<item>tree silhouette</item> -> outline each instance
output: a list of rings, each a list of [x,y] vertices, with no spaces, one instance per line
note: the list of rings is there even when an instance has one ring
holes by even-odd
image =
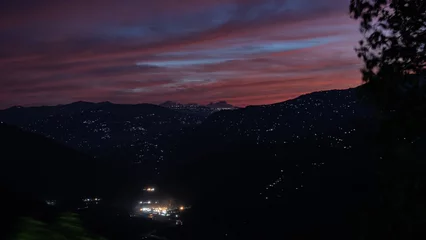
[[[394,88],[406,83],[406,75],[419,74],[424,74],[426,65],[426,2],[423,0],[351,0],[350,9],[350,14],[353,19],[360,20],[360,32],[364,35],[364,39],[359,42],[359,46],[355,49],[359,56],[364,62],[364,66],[361,70],[363,74],[363,81],[374,84]]]
[[[426,91],[420,80],[426,75],[426,1],[422,0],[351,0],[350,9],[351,17],[360,21],[360,30],[364,37],[355,50],[364,62],[363,72],[363,81],[369,84],[373,99],[378,101],[379,107],[392,111],[380,111],[379,117],[380,127],[376,141],[380,158],[377,162],[377,170],[378,188],[377,197],[370,201],[366,216],[361,220],[363,232],[359,238],[364,239],[415,239],[415,235],[424,237],[426,233],[426,209],[424,192],[426,191],[426,163],[424,159],[424,147],[426,143],[426,128],[424,123],[426,119]]]

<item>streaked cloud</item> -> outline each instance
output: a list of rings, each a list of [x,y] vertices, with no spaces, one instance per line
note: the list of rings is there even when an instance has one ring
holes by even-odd
[[[347,16],[348,0],[326,0],[322,1],[306,0],[168,0],[148,1],[126,0],[122,1],[104,0],[89,0],[63,1],[43,0],[37,1],[17,0],[0,2],[0,107],[17,105],[57,104],[80,100],[95,101],[110,101],[124,103],[147,102],[157,103],[167,100],[204,103],[214,101],[225,100],[238,105],[262,104],[280,101],[311,91],[352,87],[360,83],[359,62],[353,50],[359,37],[356,24]]]

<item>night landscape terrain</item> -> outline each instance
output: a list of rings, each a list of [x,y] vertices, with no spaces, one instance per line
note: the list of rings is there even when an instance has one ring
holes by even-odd
[[[355,231],[353,222],[371,198],[375,197],[379,182],[375,178],[375,174],[387,151],[376,139],[381,130],[380,120],[368,98],[361,98],[362,88],[311,93],[281,103],[215,112],[205,117],[195,113],[185,113],[154,105],[120,105],[109,103],[76,103],[52,107],[10,108],[0,112],[1,121],[22,127],[25,131],[2,123],[2,143],[8,155],[21,161],[6,161],[11,165],[7,167],[8,182],[13,182],[14,177],[21,174],[27,176],[18,188],[36,192],[41,197],[47,199],[61,199],[66,202],[92,195],[109,196],[110,205],[119,205],[128,214],[132,202],[115,196],[125,189],[127,198],[137,198],[139,190],[148,184],[159,184],[164,191],[198,207],[193,213],[196,217],[194,225],[202,232],[214,226],[216,237],[226,234],[241,236],[271,237],[282,231],[290,236],[304,236],[306,229],[312,229],[311,234],[330,237]],[[399,139],[402,143],[411,144],[417,148],[416,154],[420,154],[425,142]],[[30,184],[26,183],[28,178],[35,179]],[[48,187],[44,191],[36,187]],[[24,120],[17,116],[27,116]],[[97,148],[91,149],[97,143]]]
[[[129,0],[122,4],[111,1],[76,1],[75,6],[46,0],[34,4],[24,0],[0,4],[0,34],[3,38],[0,54],[0,184],[2,214],[5,221],[0,238],[13,240],[66,239],[104,240],[294,239],[424,239],[426,231],[426,4],[419,0],[328,0],[321,3],[305,0],[260,1],[256,0],[184,1],[180,3],[164,0],[160,4]]]

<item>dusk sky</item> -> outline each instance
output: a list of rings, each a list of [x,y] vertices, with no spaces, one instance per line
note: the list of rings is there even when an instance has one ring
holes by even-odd
[[[83,100],[96,102],[107,101],[118,103],[158,103],[169,100],[185,103],[193,102],[202,103],[223,100],[238,106],[274,103],[313,91],[354,87],[362,83],[359,69],[361,64],[353,49],[361,36],[356,22],[348,17],[349,0],[125,0],[12,0],[0,2],[0,109],[16,105],[54,105]]]

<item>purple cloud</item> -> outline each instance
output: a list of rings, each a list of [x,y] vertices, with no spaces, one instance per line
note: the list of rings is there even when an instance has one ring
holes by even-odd
[[[205,102],[225,100],[238,105],[261,104],[284,100],[299,94],[321,89],[353,87],[361,82],[358,70],[360,64],[353,51],[359,37],[356,24],[347,17],[348,0],[327,0],[323,1],[301,0],[210,0],[206,1],[190,0],[126,1],[98,0],[55,1],[51,0],[30,1],[18,0],[0,3],[0,86],[0,108],[14,105],[57,104],[77,100],[129,102],[159,102],[169,99],[186,102]]]

